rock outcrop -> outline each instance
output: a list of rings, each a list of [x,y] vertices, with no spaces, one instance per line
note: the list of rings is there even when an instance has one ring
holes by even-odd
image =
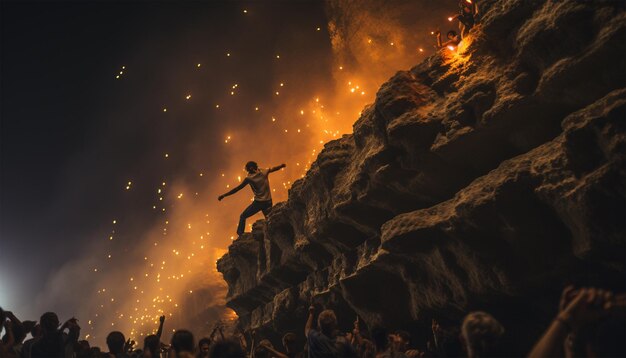
[[[432,318],[458,320],[467,310],[484,308],[495,314],[518,338],[520,351],[539,334],[541,325],[552,316],[561,289],[566,282],[599,284],[618,289],[624,286],[626,235],[626,14],[623,3],[607,1],[586,2],[501,0],[484,2],[482,21],[454,54],[447,51],[432,56],[409,71],[399,72],[380,88],[375,103],[364,109],[351,134],[327,144],[305,177],[292,185],[287,202],[278,203],[266,222],[256,222],[252,232],[235,241],[217,264],[229,286],[228,305],[236,311],[244,327],[270,331],[302,330],[310,300],[335,308],[343,325],[349,325],[357,313],[369,327],[378,324],[417,331]]]

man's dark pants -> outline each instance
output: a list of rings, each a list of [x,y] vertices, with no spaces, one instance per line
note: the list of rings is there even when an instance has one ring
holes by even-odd
[[[260,211],[262,211],[265,216],[267,216],[271,210],[272,206],[272,200],[266,201],[257,201],[255,200],[241,213],[239,223],[237,230],[237,233],[239,236],[243,234],[245,227],[245,222],[248,217],[252,216]]]

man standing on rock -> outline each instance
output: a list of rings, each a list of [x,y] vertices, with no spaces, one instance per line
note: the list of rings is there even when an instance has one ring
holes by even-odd
[[[246,165],[245,168],[248,173],[247,177],[239,185],[228,192],[218,197],[219,202],[225,197],[234,194],[249,184],[254,194],[254,201],[241,213],[236,235],[241,236],[244,232],[246,219],[260,211],[267,217],[272,207],[272,201],[268,175],[287,166],[284,164],[266,169],[259,169],[257,163],[253,161],[249,161]]]
[[[465,38],[469,33],[469,32],[476,22],[476,17],[478,14],[478,8],[476,4],[476,0],[459,0],[459,8],[460,13],[456,17],[459,22],[459,26],[461,33],[461,38]]]

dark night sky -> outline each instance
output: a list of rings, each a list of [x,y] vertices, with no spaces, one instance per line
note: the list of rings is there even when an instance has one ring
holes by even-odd
[[[324,27],[325,19],[322,2],[275,2],[261,6],[257,3],[219,2],[203,3],[129,2],[2,3],[2,78],[0,278],[0,305],[12,305],[37,293],[54,270],[76,256],[87,255],[88,243],[95,236],[106,234],[107,226],[123,207],[124,215],[133,215],[129,225],[137,229],[156,220],[147,210],[134,210],[135,206],[150,205],[152,186],[130,199],[120,194],[120,188],[129,177],[136,183],[147,183],[198,169],[196,161],[183,159],[162,166],[162,152],[175,155],[186,151],[194,131],[201,127],[207,135],[206,142],[222,140],[210,136],[221,127],[217,117],[209,127],[193,122],[212,114],[207,104],[179,110],[175,121],[193,121],[192,125],[162,123],[160,110],[165,104],[171,113],[177,106],[172,99],[191,89],[195,96],[220,98],[218,93],[234,79],[247,86],[240,96],[272,91],[268,87],[274,74],[270,63],[277,47],[288,53],[290,45],[306,58],[307,47],[331,56],[327,36],[300,38],[317,26]],[[220,166],[226,160],[218,148],[208,145],[205,166]],[[328,62],[318,61],[309,71],[328,76]],[[124,64],[129,76],[117,81],[114,76]],[[196,63],[202,63],[200,82],[194,68]],[[291,64],[286,61],[286,72],[297,63],[296,58]],[[233,52],[233,60],[224,56],[225,50]],[[242,16],[244,7],[250,14]]]

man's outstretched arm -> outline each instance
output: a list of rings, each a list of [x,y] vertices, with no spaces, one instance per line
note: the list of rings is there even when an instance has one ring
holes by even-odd
[[[229,196],[234,194],[245,187],[248,183],[248,179],[247,178],[243,180],[242,183],[228,192],[219,196],[218,199],[220,202],[224,197]]]
[[[283,163],[278,166],[269,168],[269,173],[271,173],[279,170],[286,167],[286,164]]]
[[[271,353],[271,355],[275,358],[289,358],[287,355],[282,353],[278,351],[272,347],[268,345],[260,344],[260,346],[264,348]]]
[[[305,337],[309,338],[308,337],[309,332],[313,329],[314,320],[315,308],[312,304],[309,308],[308,316],[307,321],[305,325],[304,334],[305,332]]]
[[[164,322],[165,320],[165,316],[163,315],[159,317],[159,326],[156,335],[159,339],[160,340],[162,335]]]

